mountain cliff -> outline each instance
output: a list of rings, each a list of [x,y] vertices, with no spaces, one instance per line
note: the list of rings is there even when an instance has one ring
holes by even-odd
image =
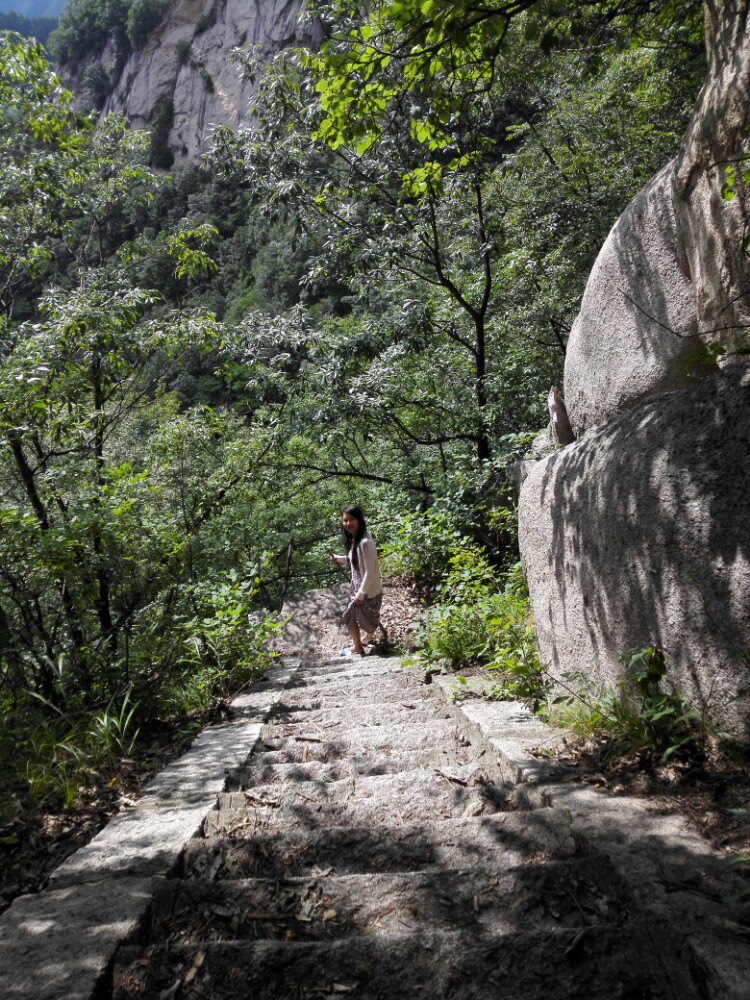
[[[88,95],[104,113],[112,111],[125,115],[135,128],[153,127],[155,140],[153,161],[159,166],[168,167],[174,162],[194,160],[210,147],[212,133],[219,124],[239,125],[247,116],[247,105],[253,86],[242,78],[239,67],[230,54],[238,46],[256,46],[262,61],[267,61],[284,48],[310,40],[310,33],[297,23],[302,0],[177,0],[169,5],[153,25],[139,31],[133,13],[137,10],[135,1],[128,16],[126,46],[122,46],[124,33],[108,35],[96,52],[88,52],[81,58],[70,58],[70,52],[59,52],[66,81],[79,95]]]

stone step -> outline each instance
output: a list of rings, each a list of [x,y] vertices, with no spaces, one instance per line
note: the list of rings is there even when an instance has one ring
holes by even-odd
[[[476,756],[472,747],[463,745],[428,747],[423,749],[392,751],[385,746],[378,753],[351,751],[342,743],[331,743],[317,740],[291,739],[263,740],[259,745],[259,749],[249,760],[242,773],[249,773],[254,766],[260,767],[299,764],[326,763],[332,765],[342,763],[351,765],[360,773],[368,773],[368,768],[372,768],[372,773],[387,773],[426,766],[450,766],[454,763],[465,763],[467,758]]]
[[[507,808],[507,799],[499,788],[489,783],[481,770],[471,766],[443,772],[420,770],[388,775],[349,778],[328,782],[314,782],[279,785],[256,785],[244,791],[221,793],[218,798],[217,809],[207,814],[203,829],[207,836],[220,835],[236,836],[240,831],[248,829],[255,832],[286,831],[347,824],[390,823],[399,818],[407,822],[438,817],[448,818],[491,814]]]
[[[451,720],[450,713],[442,707],[426,701],[403,699],[388,702],[376,701],[364,704],[354,701],[348,704],[344,698],[341,705],[326,705],[320,708],[294,707],[279,703],[274,708],[267,725],[323,726],[326,731],[341,726],[348,728],[361,725],[392,725],[415,726],[428,724],[434,719]]]
[[[359,776],[395,774],[405,771],[436,768],[444,771],[465,766],[473,760],[479,764],[485,755],[471,752],[460,746],[457,750],[433,750],[409,752],[405,754],[378,757],[374,758],[369,755],[350,756],[329,762],[311,759],[309,752],[305,761],[303,750],[298,761],[287,761],[280,752],[265,752],[252,756],[246,765],[233,776],[228,790],[234,791],[248,788],[255,784],[270,784],[321,781],[327,782]]]
[[[183,855],[182,875],[209,880],[263,877],[287,878],[313,874],[355,874],[423,871],[442,867],[463,869],[488,866],[492,872],[499,873],[526,862],[534,863],[581,854],[581,848],[573,834],[570,814],[561,809],[544,807],[533,811],[401,824],[395,816],[389,825],[333,826],[326,828],[299,829],[289,833],[255,833],[247,826],[241,833],[223,837],[196,837],[189,841]]]
[[[283,940],[331,940],[356,933],[379,937],[427,926],[434,930],[450,931],[460,928],[476,935],[514,934],[529,928],[554,931],[564,927],[578,929],[604,923],[615,924],[627,913],[630,900],[607,857],[591,856],[497,872],[484,868],[402,873],[369,874],[293,879],[253,879],[224,882],[170,879],[155,895],[153,919],[157,925],[168,921],[172,940],[200,942],[268,937]]]
[[[174,996],[175,983],[180,994],[205,998],[256,997],[272,1000],[353,997],[357,1000],[401,1000],[412,997],[448,1000],[639,1000],[658,997],[700,1000],[700,986],[693,983],[683,944],[667,936],[660,925],[646,922],[618,926],[587,926],[476,936],[472,928],[441,932],[425,927],[381,937],[359,936],[328,942],[306,942],[269,940],[170,944],[168,951],[146,955],[137,947],[121,949],[113,973],[115,1000],[137,997],[146,1000]],[[189,983],[189,991],[179,985]]]
[[[408,677],[420,676],[412,668],[404,666],[402,658],[397,655],[386,656],[376,654],[370,646],[369,651],[363,656],[356,655],[345,657],[338,655],[326,655],[318,657],[309,657],[304,664],[302,672],[304,676],[316,677],[339,673],[357,675],[386,674]]]
[[[374,704],[402,703],[406,706],[410,704],[431,704],[434,709],[442,710],[444,706],[432,695],[431,688],[416,686],[412,684],[396,685],[380,685],[374,688],[370,686],[364,687],[360,686],[354,691],[348,688],[330,690],[326,688],[322,691],[314,686],[287,690],[279,701],[277,706],[294,710],[303,709],[319,710],[324,708],[341,709],[351,706],[357,708]]]
[[[296,690],[315,687],[323,691],[334,691],[338,689],[363,689],[381,687],[387,685],[393,687],[410,687],[416,690],[422,686],[418,675],[399,666],[397,661],[375,661],[366,657],[355,665],[330,666],[315,670],[304,668],[294,677],[289,689]]]
[[[338,744],[340,757],[355,752],[390,750],[396,752],[434,748],[453,744],[461,736],[454,722],[446,719],[435,719],[427,725],[408,727],[396,723],[383,725],[347,724],[343,722],[329,725],[316,723],[301,724],[268,724],[261,732],[261,742],[266,743],[277,739],[311,743],[318,741]]]

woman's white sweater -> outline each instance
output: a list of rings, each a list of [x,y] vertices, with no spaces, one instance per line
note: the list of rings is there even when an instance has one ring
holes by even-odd
[[[354,595],[354,599],[369,598],[374,597],[382,592],[382,582],[378,557],[375,545],[369,534],[365,534],[357,546],[359,567],[359,574],[357,574],[352,566],[352,579],[356,580],[356,575],[360,577],[359,588]],[[334,556],[336,563],[351,563],[352,549],[346,556]]]

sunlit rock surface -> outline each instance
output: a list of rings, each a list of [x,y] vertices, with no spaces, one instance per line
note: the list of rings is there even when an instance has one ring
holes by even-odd
[[[235,0],[177,0],[142,49],[130,56],[104,109],[126,115],[134,128],[161,127],[165,134],[165,144],[177,161],[193,161],[210,148],[213,133],[217,125],[226,124],[236,127],[247,119],[252,84],[242,80],[239,65],[231,56],[233,48],[256,45],[262,60],[269,61],[281,50],[312,39],[297,23],[302,0],[260,0],[254,3]],[[105,67],[112,57],[105,51],[99,59]]]
[[[695,353],[697,328],[693,291],[679,264],[675,219],[672,204],[672,177],[674,166],[671,162],[637,195],[615,225],[594,264],[568,344],[565,366],[565,403],[576,436],[651,395],[687,385],[691,353]]]
[[[750,737],[750,419],[750,364],[735,364],[686,389],[653,397],[595,429],[571,446],[533,465],[521,488],[519,532],[542,661],[549,663],[555,677],[576,673],[575,685],[614,689],[623,673],[622,654],[655,643],[666,652],[670,680],[720,728],[739,736]]]
[[[750,260],[746,246],[750,213],[750,192],[740,173],[749,167],[748,98],[750,91],[750,5],[747,0],[707,0],[706,5],[706,44],[710,69],[678,154],[673,182],[675,208],[683,268],[691,283],[700,331],[708,339],[719,340],[731,349],[747,344],[750,321]],[[722,189],[729,178],[727,168],[733,169],[738,177],[731,198],[722,196]]]

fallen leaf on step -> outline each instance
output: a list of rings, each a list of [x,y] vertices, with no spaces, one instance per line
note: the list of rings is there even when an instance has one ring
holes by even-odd
[[[327,922],[336,918],[338,912],[334,909],[327,909],[323,914],[322,918],[323,922]]]
[[[189,985],[195,978],[205,959],[205,952],[202,948],[197,954],[190,969],[184,979],[182,984],[185,986]]]
[[[333,983],[333,991],[337,993],[350,993],[357,989],[357,984],[339,983]]]
[[[394,912],[395,912],[395,906],[391,905],[380,912],[376,916],[373,921],[373,926],[375,926],[386,916]]]

